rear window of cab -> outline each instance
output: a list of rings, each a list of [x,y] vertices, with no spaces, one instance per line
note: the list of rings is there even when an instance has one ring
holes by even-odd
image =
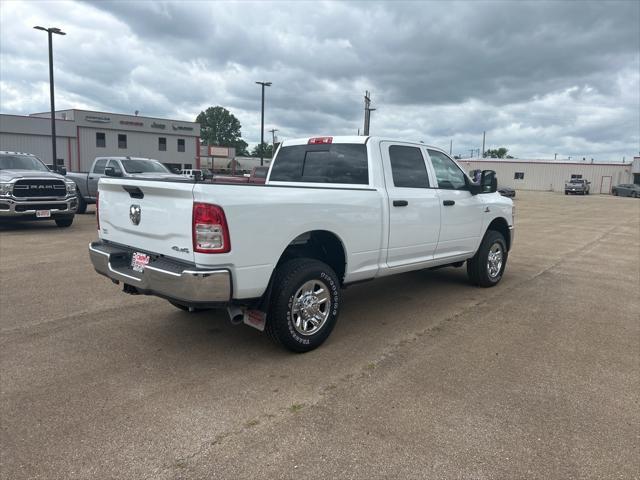
[[[297,145],[281,147],[273,165],[269,181],[346,184],[365,185],[369,184],[366,144],[325,144],[323,145]]]

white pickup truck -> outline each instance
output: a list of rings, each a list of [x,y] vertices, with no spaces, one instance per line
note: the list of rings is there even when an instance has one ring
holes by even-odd
[[[346,136],[305,138],[283,142],[270,167],[265,185],[235,184],[104,177],[99,181],[98,240],[89,245],[90,256],[96,271],[123,285],[126,293],[156,295],[187,311],[209,308],[227,308],[234,324],[242,321],[268,333],[272,339],[294,352],[310,351],[324,342],[335,326],[342,301],[341,288],[347,284],[419,269],[466,264],[471,283],[484,287],[495,286],[502,277],[513,240],[513,202],[496,192],[497,184],[494,171],[484,171],[479,183],[473,183],[452,159],[440,149],[419,143],[374,137]]]

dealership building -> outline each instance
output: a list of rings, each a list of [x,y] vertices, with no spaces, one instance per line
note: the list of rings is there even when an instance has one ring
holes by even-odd
[[[474,170],[495,170],[499,185],[517,189],[563,192],[565,182],[573,178],[585,179],[591,182],[591,193],[598,194],[610,194],[612,186],[628,183],[635,183],[640,184],[640,157],[635,157],[632,161],[615,163],[611,162],[573,161],[561,161],[537,159],[509,159],[473,158],[457,160],[461,167],[468,172]]]
[[[168,166],[176,168],[200,168],[200,127],[199,123],[176,120],[73,109],[56,111],[56,151],[59,163],[74,171],[88,171],[95,157],[104,156],[131,156],[157,159]],[[49,112],[21,116],[0,114],[0,150],[31,153],[39,157],[48,164],[52,164],[51,124]]]

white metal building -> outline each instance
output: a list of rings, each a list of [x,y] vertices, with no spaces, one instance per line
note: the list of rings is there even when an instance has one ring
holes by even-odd
[[[572,178],[582,178],[591,182],[591,193],[610,194],[612,186],[622,183],[633,183],[635,177],[640,184],[640,175],[634,176],[635,170],[640,174],[640,157],[636,157],[633,162],[621,163],[595,163],[580,161],[570,162],[564,161],[526,159],[509,159],[475,158],[457,160],[461,167],[468,172],[475,169],[486,170],[494,170],[497,175],[499,185],[525,190],[555,191],[560,192],[564,191],[564,183]]]
[[[63,160],[68,170],[87,172],[96,156],[130,156],[154,158],[170,166],[181,168],[200,168],[200,124],[193,122],[72,109],[56,111],[56,147],[58,159]],[[40,157],[46,163],[52,163],[50,113],[38,113],[28,116],[0,115],[0,150],[18,151],[32,153]]]

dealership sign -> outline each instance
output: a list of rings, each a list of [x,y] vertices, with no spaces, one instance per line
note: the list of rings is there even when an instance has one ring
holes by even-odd
[[[132,121],[126,120],[122,120],[119,122],[121,125],[132,126],[143,127],[144,125],[144,123],[140,121]]]
[[[91,115],[87,115],[84,117],[85,121],[93,123],[111,123],[111,121],[110,117],[106,116]]]
[[[166,125],[165,124],[161,124],[156,122],[152,122],[151,124],[151,128],[155,128],[164,130],[166,127]]]
[[[182,126],[180,125],[172,124],[172,127],[174,131],[193,131],[193,127]]]

